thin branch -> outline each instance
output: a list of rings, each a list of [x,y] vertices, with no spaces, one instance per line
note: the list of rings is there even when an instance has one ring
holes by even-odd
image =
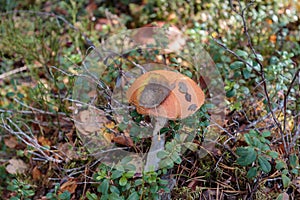
[[[9,122],[7,123],[6,123],[2,114],[1,121],[2,119],[2,124],[0,124],[0,127],[5,128],[3,129],[14,135],[27,145],[38,151],[40,154],[34,153],[36,152],[31,152],[32,154],[38,156],[40,159],[39,160],[49,161],[58,163],[62,163],[63,161],[61,156],[54,152],[40,145],[32,133],[27,125],[23,123],[23,124],[29,131],[29,133],[28,134],[21,130],[21,128],[14,122],[9,118],[7,118],[5,119]],[[55,158],[47,155],[45,152],[46,151],[50,152],[60,159]],[[13,126],[12,128],[8,123],[12,124]],[[16,129],[17,131],[13,130]]]
[[[232,1],[230,0],[230,5],[232,6],[232,10],[238,15],[240,16],[242,20],[244,33],[246,36],[248,45],[255,58],[255,60],[258,64],[260,66],[260,70],[259,73],[262,80],[263,90],[267,101],[267,105],[269,110],[276,125],[276,126],[279,130],[284,146],[286,156],[288,154],[288,150],[285,138],[284,137],[284,130],[283,130],[281,125],[278,120],[278,119],[273,111],[271,103],[271,101],[267,87],[263,64],[262,63],[258,57],[258,55],[254,47],[253,46],[252,41],[246,21],[245,17],[245,13],[248,9],[249,7],[253,5],[254,2],[249,2],[243,9],[240,1],[238,1],[238,2],[241,12],[237,11],[233,6]],[[236,53],[233,54],[231,50],[230,51],[226,50],[229,48],[224,49],[236,56]],[[239,57],[236,58],[244,60],[243,59]],[[221,45],[222,46],[220,47],[225,47]],[[220,45],[221,44],[217,43],[218,44]],[[246,62],[245,60],[244,63]]]

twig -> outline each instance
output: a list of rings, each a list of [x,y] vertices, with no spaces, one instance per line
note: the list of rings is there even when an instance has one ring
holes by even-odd
[[[235,56],[238,60],[242,62],[246,65],[250,67],[252,69],[258,74],[260,75],[261,73],[256,69],[249,63],[238,55],[233,51],[230,49],[223,43],[219,40],[215,39],[217,38],[212,38],[214,41],[226,51],[230,53]]]
[[[283,127],[284,125],[284,130],[286,130],[286,121],[287,107],[287,103],[288,97],[295,82],[298,76],[300,80],[300,69],[298,69],[295,74],[293,78],[285,95],[284,96],[284,123]],[[292,139],[291,143],[288,147],[288,154],[293,146],[294,146],[299,135],[300,130],[299,130],[300,128],[299,128],[300,125],[298,125],[298,128],[295,130],[297,130],[293,138]]]
[[[33,148],[39,152],[40,154],[34,153],[36,152],[31,152],[32,154],[44,159],[44,160],[52,162],[61,163],[63,162],[61,156],[44,147],[40,145],[36,139],[30,131],[30,129],[27,125],[23,123],[24,126],[29,130],[29,134],[27,134],[23,131],[21,129],[18,125],[9,118],[6,118],[6,120],[14,126],[12,127],[6,123],[2,114],[1,121],[2,119],[2,124],[0,124],[0,127],[4,128],[5,130],[14,135],[27,145]],[[61,159],[59,159],[55,158],[47,155],[44,151],[47,151],[52,153],[57,157]],[[17,131],[13,130],[13,127],[16,129],[17,129]]]
[[[26,66],[22,66],[24,67],[19,68],[6,72],[2,74],[0,74],[0,80],[3,79],[5,79],[12,75],[19,73],[23,71],[29,70],[28,69],[28,67]]]
[[[256,61],[260,67],[260,69],[259,73],[262,80],[263,90],[267,101],[267,105],[269,110],[276,125],[279,130],[284,146],[286,157],[288,154],[288,150],[285,138],[284,137],[284,131],[282,127],[274,113],[272,108],[271,101],[267,87],[264,71],[264,68],[262,63],[258,57],[258,55],[254,47],[253,46],[251,37],[249,33],[248,28],[245,17],[245,13],[249,7],[253,5],[254,2],[249,2],[243,9],[240,1],[238,1],[239,7],[241,11],[240,12],[236,10],[233,6],[232,1],[230,0],[230,5],[232,6],[232,10],[238,15],[241,17],[243,25],[244,34],[245,34],[247,38],[247,42],[250,49],[254,56]],[[232,53],[233,52],[227,50],[228,48],[224,49],[228,51],[228,52]],[[243,59],[239,57],[236,58],[244,60]],[[237,56],[236,55],[235,52],[233,55]],[[245,60],[244,63],[246,62]]]

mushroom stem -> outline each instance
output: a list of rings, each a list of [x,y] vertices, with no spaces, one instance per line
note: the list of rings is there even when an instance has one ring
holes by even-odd
[[[160,135],[160,129],[163,128],[167,121],[167,119],[166,118],[158,117],[154,120],[156,120],[153,131],[153,133],[151,145],[147,155],[146,166],[145,164],[144,170],[147,171],[154,170],[154,171],[158,169],[159,167],[160,158],[157,157],[157,153],[162,150],[164,150],[165,140],[165,135]]]

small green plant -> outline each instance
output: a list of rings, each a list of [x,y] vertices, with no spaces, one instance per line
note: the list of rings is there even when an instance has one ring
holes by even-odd
[[[240,156],[237,160],[237,163],[242,166],[251,166],[247,173],[247,178],[251,179],[257,176],[260,172],[269,173],[271,170],[271,163],[276,163],[275,169],[281,172],[281,176],[282,182],[284,188],[288,188],[291,183],[291,176],[298,176],[300,167],[298,158],[296,154],[291,154],[289,157],[288,162],[281,158],[278,153],[270,149],[268,137],[272,136],[270,131],[265,131],[260,134],[258,131],[252,130],[247,134],[245,134],[245,140],[248,146],[244,147],[238,147],[236,151],[237,155]]]
[[[99,171],[95,174],[94,179],[100,182],[99,186],[97,187],[97,191],[101,196],[100,200],[109,199],[132,199],[132,200],[141,198],[146,199],[158,199],[160,193],[170,192],[166,185],[167,185],[168,181],[160,178],[160,175],[162,175],[162,171],[155,172],[153,171],[143,173],[142,176],[135,173],[135,171],[128,171],[127,167],[124,168],[123,165],[117,166],[116,169],[112,169],[102,164],[99,168]],[[92,199],[96,199],[96,193],[88,193],[88,198],[92,200]]]
[[[239,157],[237,160],[237,163],[242,166],[247,166],[251,165],[251,168],[248,170],[247,177],[251,179],[252,178],[256,176],[260,172],[269,173],[271,170],[271,166],[270,162],[272,158],[277,160],[278,156],[278,153],[274,151],[271,150],[269,146],[270,142],[267,138],[271,136],[271,132],[269,131],[265,131],[260,134],[259,132],[255,130],[251,130],[248,134],[245,134],[245,140],[248,145],[249,146],[243,147],[238,147],[236,151],[236,152]]]
[[[183,133],[181,134],[175,134],[175,135],[174,139],[173,139],[165,145],[165,150],[158,152],[158,157],[163,160],[160,161],[160,167],[163,168],[172,168],[174,167],[174,163],[179,164],[182,162],[181,155],[183,148],[193,150],[193,151],[197,149],[197,145],[196,144],[191,142],[187,142],[186,139],[188,136],[189,135]]]
[[[35,191],[32,188],[32,186],[22,181],[15,179],[14,179],[10,182],[8,182],[8,185],[7,190],[13,192],[14,194],[14,196],[9,199],[12,200],[17,200],[21,199],[25,200],[29,200],[35,195]]]
[[[48,198],[46,199],[53,200],[70,200],[71,196],[70,192],[66,191],[63,191],[65,192],[59,194],[58,191],[59,193],[60,184],[56,184],[54,188],[54,191],[52,192],[48,192],[46,196]]]

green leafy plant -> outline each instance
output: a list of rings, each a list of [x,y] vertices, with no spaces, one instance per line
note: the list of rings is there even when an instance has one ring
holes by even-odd
[[[174,167],[174,163],[179,164],[182,162],[181,156],[182,148],[189,149],[193,150],[194,152],[197,148],[197,145],[194,143],[190,142],[186,142],[186,137],[187,139],[188,135],[183,133],[181,134],[175,134],[175,135],[174,139],[173,139],[165,145],[165,150],[158,152],[158,157],[163,160],[160,161],[160,167],[163,168],[170,168]]]
[[[13,179],[12,181],[8,183],[8,185],[7,190],[8,190],[14,193],[14,196],[9,199],[11,200],[20,200],[18,199],[30,200],[33,195],[34,197],[35,192],[30,184],[29,184],[17,179]]]
[[[300,167],[299,164],[299,160],[295,153],[289,156],[289,165],[281,158],[280,158],[278,153],[270,149],[270,142],[267,138],[271,136],[271,132],[267,131],[260,133],[252,129],[248,134],[245,134],[245,140],[248,146],[244,147],[238,147],[236,152],[239,157],[237,160],[237,163],[242,166],[252,166],[248,170],[247,174],[247,178],[251,179],[257,176],[261,172],[268,173],[272,170],[271,163],[275,163],[275,169],[281,172],[281,177],[284,188],[287,188],[291,183],[291,175],[298,176]]]
[[[59,194],[59,192],[60,184],[56,184],[54,188],[54,191],[52,192],[48,192],[46,196],[48,198],[46,199],[53,200],[70,200],[71,196],[70,192],[66,191],[63,191],[65,192]]]
[[[254,166],[253,167],[252,165],[248,171],[247,176],[248,178],[252,178],[258,175],[259,172],[269,173],[271,170],[271,166],[270,162],[272,158],[274,159],[278,158],[278,153],[274,151],[271,150],[269,146],[270,142],[267,138],[271,136],[271,135],[270,131],[265,131],[261,133],[255,130],[250,130],[250,132],[244,136],[245,140],[248,145],[249,146],[243,147],[238,147],[236,151],[236,152],[239,157],[237,160],[237,163],[242,166],[248,166],[253,164],[254,162]]]
[[[100,184],[97,188],[97,192],[101,195],[101,199],[134,199],[140,198],[142,197],[148,199],[157,199],[160,192],[170,192],[166,185],[167,185],[168,181],[164,180],[159,177],[162,173],[161,171],[155,172],[151,172],[143,173],[142,176],[138,176],[134,171],[126,171],[126,165],[124,169],[122,166],[117,166],[116,169],[112,169],[104,165],[100,165],[99,170],[94,177],[97,182],[98,180]],[[89,193],[89,198],[92,199],[95,197],[96,193]]]

